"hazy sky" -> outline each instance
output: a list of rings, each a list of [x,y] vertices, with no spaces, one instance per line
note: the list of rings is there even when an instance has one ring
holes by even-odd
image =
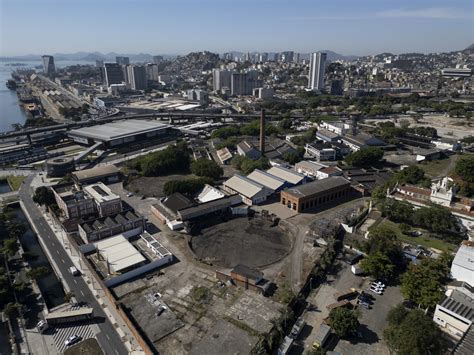
[[[242,51],[277,51],[290,50],[305,52],[326,49],[345,54],[365,55],[389,51],[394,53],[407,52],[432,52],[462,49],[474,42],[474,19],[473,0],[265,0],[44,0],[0,0],[0,55],[70,53],[78,51],[91,51],[133,53],[145,52],[153,54],[182,54],[198,50],[221,52],[233,50]]]

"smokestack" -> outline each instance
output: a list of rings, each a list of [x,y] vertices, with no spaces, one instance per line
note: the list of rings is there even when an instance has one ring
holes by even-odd
[[[260,148],[261,156],[264,156],[265,150],[265,110],[263,109],[261,110],[260,123]]]

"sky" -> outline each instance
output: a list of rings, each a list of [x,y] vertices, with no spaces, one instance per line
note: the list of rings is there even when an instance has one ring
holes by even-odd
[[[474,0],[468,0],[230,0],[0,0],[0,56],[32,54],[72,53],[80,51],[101,52],[168,54],[184,54],[194,51],[208,50],[219,53],[233,50],[244,51],[275,52],[289,50],[305,53],[320,50],[330,50],[346,55],[366,55],[387,52],[395,53],[418,52],[439,52],[463,49],[474,42]]]

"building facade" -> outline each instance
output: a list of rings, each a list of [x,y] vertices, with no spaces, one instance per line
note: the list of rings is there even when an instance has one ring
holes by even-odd
[[[146,70],[144,66],[132,65],[128,65],[127,68],[127,84],[129,84],[132,90],[145,90],[147,87],[147,74]]]
[[[119,64],[115,63],[105,63],[104,66],[104,77],[105,85],[108,87],[113,84],[121,84],[124,80],[123,72],[121,67]]]
[[[330,178],[319,180],[303,185],[284,190],[280,193],[280,203],[298,212],[302,212],[310,209],[323,208],[335,202],[344,200],[350,197],[352,193],[350,182],[342,177],[330,177]]]
[[[55,73],[55,68],[54,57],[49,55],[43,55],[42,57],[43,65],[43,69],[44,73],[48,76],[53,76]]]
[[[320,91],[324,89],[324,77],[326,65],[327,53],[312,53],[310,57],[310,62],[309,81],[308,88],[316,91]]]

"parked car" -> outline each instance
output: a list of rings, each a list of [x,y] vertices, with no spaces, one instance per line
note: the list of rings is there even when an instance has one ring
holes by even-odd
[[[375,288],[371,287],[370,290],[372,292],[379,295],[382,295],[383,291],[382,293],[382,290]]]
[[[65,341],[65,345],[68,346],[70,346],[75,344],[82,340],[82,337],[78,335],[72,335]]]
[[[371,287],[379,288],[380,289],[384,289],[385,287],[385,285],[381,283],[373,282],[369,285],[371,285]]]

